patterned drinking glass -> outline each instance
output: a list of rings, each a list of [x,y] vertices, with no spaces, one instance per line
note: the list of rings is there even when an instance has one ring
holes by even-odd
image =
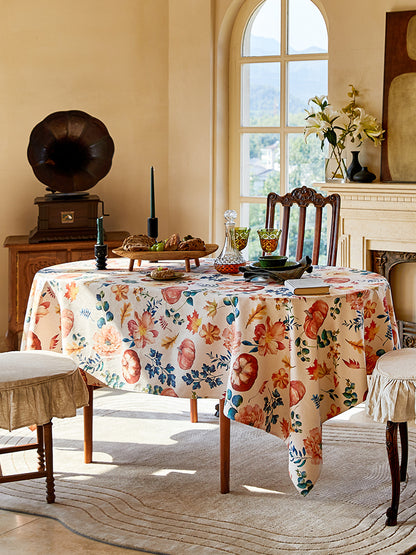
[[[257,231],[258,233],[262,250],[268,255],[271,255],[276,249],[278,245],[279,239],[281,234],[281,230],[272,228],[268,229],[261,229]]]
[[[250,232],[250,228],[248,227],[235,227],[234,233],[235,245],[238,250],[241,251],[247,246],[249,236]]]

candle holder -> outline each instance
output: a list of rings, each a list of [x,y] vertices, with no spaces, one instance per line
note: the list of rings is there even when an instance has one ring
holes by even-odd
[[[106,263],[108,252],[108,248],[107,244],[99,245],[101,244],[96,244],[94,247],[95,256],[96,262],[96,269],[99,270],[105,270],[106,268]]]
[[[158,236],[158,218],[153,218],[149,217],[147,221],[147,235],[152,238],[156,240]]]

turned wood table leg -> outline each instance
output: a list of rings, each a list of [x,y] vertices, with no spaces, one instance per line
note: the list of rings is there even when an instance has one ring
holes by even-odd
[[[220,436],[220,489],[221,493],[228,493],[230,490],[230,420],[224,414],[224,399],[219,399],[219,414]]]
[[[88,390],[89,394],[89,403],[83,408],[84,426],[84,461],[87,465],[92,462],[92,457],[93,429],[93,395],[94,387],[90,385],[87,385]]]
[[[386,444],[390,468],[392,483],[392,500],[391,505],[387,510],[386,514],[387,518],[386,523],[387,526],[393,526],[397,524],[397,518],[400,496],[400,474],[397,443],[397,430],[398,424],[397,422],[387,421],[386,430]]]
[[[190,401],[190,419],[192,423],[197,423],[198,421],[197,398],[191,398]]]
[[[401,453],[400,476],[400,482],[404,482],[406,479],[408,460],[408,431],[407,422],[400,422],[399,427],[401,447]]]

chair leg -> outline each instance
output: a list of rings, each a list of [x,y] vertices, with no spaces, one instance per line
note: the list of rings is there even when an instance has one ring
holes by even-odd
[[[53,453],[52,430],[52,422],[37,426],[37,442],[25,444],[16,445],[9,447],[0,447],[0,454],[16,453],[18,452],[37,449],[38,458],[38,471],[17,473],[9,475],[4,475],[0,471],[0,483],[5,483],[38,478],[46,478],[46,488],[47,492],[46,499],[48,503],[54,503],[55,499],[55,491],[53,469]]]
[[[404,482],[406,479],[408,460],[408,431],[407,422],[400,422],[399,427],[401,447],[401,454],[400,477],[400,482]]]
[[[54,485],[53,464],[53,457],[52,434],[52,421],[43,426],[44,437],[45,455],[46,471],[47,503],[54,503],[55,499]]]
[[[392,500],[391,505],[387,510],[386,514],[387,518],[386,523],[387,526],[393,526],[397,524],[397,518],[400,496],[400,474],[397,443],[397,430],[398,424],[397,422],[387,421],[386,430],[386,444],[392,482]]]
[[[36,433],[37,431],[37,443],[38,465],[38,471],[44,471],[45,469],[45,462],[44,441],[43,426],[37,426]]]
[[[92,462],[92,453],[93,449],[92,445],[93,441],[93,395],[94,387],[90,385],[87,385],[88,390],[89,394],[89,403],[83,408],[84,430],[84,461],[87,465]]]
[[[230,419],[224,415],[224,399],[220,399],[219,404],[219,414],[220,436],[220,489],[221,493],[228,493],[230,490]]]
[[[190,401],[190,419],[192,423],[197,423],[198,421],[197,401],[197,399],[195,398],[191,398]]]

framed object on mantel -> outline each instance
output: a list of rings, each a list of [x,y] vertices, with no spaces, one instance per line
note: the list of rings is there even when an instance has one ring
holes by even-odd
[[[416,9],[411,11],[391,12],[386,13],[384,85],[383,96],[383,127],[386,131],[385,139],[382,143],[381,152],[381,182],[416,182],[415,146],[416,142]]]

